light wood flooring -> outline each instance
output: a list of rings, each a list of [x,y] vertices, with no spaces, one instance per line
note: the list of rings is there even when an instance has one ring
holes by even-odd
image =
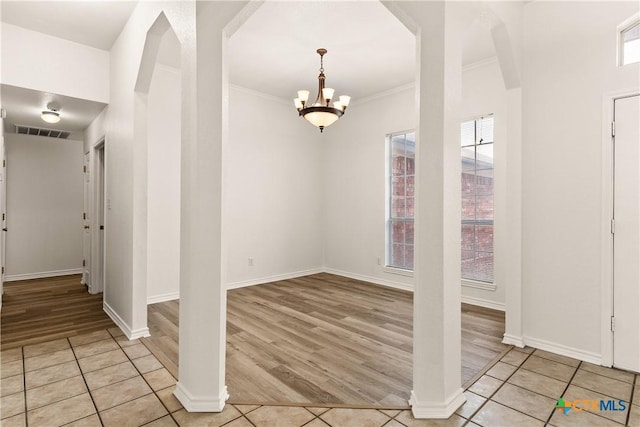
[[[3,304],[0,317],[2,350],[83,334],[116,326],[103,311],[103,294],[92,295],[88,293],[86,287],[80,283],[81,275],[70,275],[57,277],[10,282],[4,284]]]
[[[406,292],[329,274],[319,274],[310,276],[228,291],[227,330],[227,383],[232,403],[312,403],[329,405],[406,407],[412,383],[412,293]],[[510,347],[501,343],[504,326],[504,313],[462,304],[462,385],[469,384],[482,374],[483,370]],[[160,361],[177,377],[178,371],[178,300],[148,306],[148,320],[151,337],[142,340]]]

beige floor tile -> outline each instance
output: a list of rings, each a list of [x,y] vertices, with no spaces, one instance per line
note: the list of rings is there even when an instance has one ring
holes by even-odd
[[[128,361],[127,357],[121,349],[112,351],[96,355],[81,359],[78,362],[83,373],[91,372],[96,370],[115,365]]]
[[[522,364],[522,368],[563,381],[569,381],[575,372],[576,368],[557,362],[539,357],[534,354],[530,357]]]
[[[632,389],[632,385],[628,383],[599,375],[587,371],[580,370],[576,374],[572,381],[572,385],[574,385],[613,397],[614,398],[630,401]]]
[[[77,358],[80,359],[108,352],[114,350],[119,349],[118,344],[111,338],[99,341],[83,345],[75,346],[74,351]]]
[[[507,382],[554,399],[556,399],[562,395],[568,383],[523,369],[519,369]]]
[[[624,371],[618,369],[610,368],[589,363],[583,362],[580,366],[580,370],[584,370],[601,375],[618,380],[630,383],[633,383],[634,378],[634,374]]]
[[[22,391],[17,393],[0,398],[0,418],[2,419],[10,417],[25,412],[25,407],[24,394]]]
[[[45,406],[59,401],[85,393],[87,390],[84,380],[81,376],[77,376],[57,382],[51,383],[40,387],[27,390],[26,396],[27,402],[27,409],[30,410]]]
[[[400,410],[379,410],[379,411],[388,416],[392,418],[399,414],[400,412]]]
[[[607,426],[616,427],[620,427],[621,425],[609,419],[604,418],[587,411],[571,411],[565,415],[562,410],[556,410],[550,420],[550,424],[556,427],[609,427]]]
[[[542,350],[536,349],[533,353],[533,355],[550,360],[568,365],[574,367],[579,367],[580,361],[576,359],[560,355]]]
[[[115,338],[122,336],[125,336],[124,332],[118,327],[113,327],[108,329],[108,332]]]
[[[468,419],[486,400],[485,398],[469,391],[465,391],[464,393],[466,401],[455,413]]]
[[[24,357],[26,358],[38,356],[43,354],[50,353],[70,348],[69,341],[65,338],[60,339],[39,344],[29,345],[24,347]]]
[[[178,426],[175,422],[171,417],[170,415],[167,415],[163,417],[144,425],[144,427],[176,427]]]
[[[142,377],[136,375],[136,377],[109,385],[98,389],[91,392],[95,404],[99,412],[105,411],[105,410],[129,401],[131,401],[151,393],[152,391]]]
[[[184,408],[180,402],[173,393],[175,390],[175,386],[172,386],[158,391],[156,393],[164,405],[169,411],[171,413],[172,413]],[[237,407],[242,405],[234,405]],[[245,406],[251,406],[250,404]]]
[[[132,363],[127,361],[127,362],[101,369],[87,373],[84,377],[90,390],[94,390],[103,387],[125,380],[135,377],[139,375]]]
[[[214,427],[221,426],[229,422],[242,416],[238,410],[231,405],[226,405],[223,411],[219,413],[203,413],[187,412],[183,409],[172,414],[175,419],[181,427],[191,427],[189,426],[198,427]]]
[[[4,378],[21,374],[23,373],[23,363],[22,359],[4,363],[0,366],[0,378]]]
[[[93,414],[88,417],[83,418],[70,423],[65,425],[64,427],[102,427],[102,424],[97,414]]]
[[[236,404],[232,406],[234,406],[243,414],[245,414],[254,410],[260,407],[260,405],[240,405]],[[328,408],[320,408],[325,410]],[[308,408],[306,408],[310,410],[312,409]]]
[[[640,375],[637,377],[639,377],[634,388],[633,399],[634,404],[639,405],[640,405]]]
[[[163,365],[151,354],[149,355],[138,358],[133,359],[132,361],[135,366],[142,374],[153,371],[163,368]]]
[[[167,411],[158,399],[153,393],[145,396],[101,412],[99,412],[105,427],[139,426],[160,418],[167,414]]]
[[[0,397],[2,397],[16,393],[24,390],[24,378],[23,374],[20,374],[9,377],[3,378],[0,381]]]
[[[594,400],[598,402],[601,400],[607,401],[613,399],[609,396],[576,386],[571,384],[563,396],[564,399],[568,401],[581,400]],[[628,402],[624,405],[627,407],[625,411],[600,411],[599,408],[595,411],[591,412],[598,412],[596,414],[620,423],[624,424],[627,417],[627,413],[630,406]],[[615,399],[615,407],[620,409],[620,406],[617,399]]]
[[[502,357],[501,361],[515,366],[520,366],[529,356],[529,354],[514,349],[509,352],[504,356]]]
[[[27,390],[80,375],[81,373],[77,362],[74,360],[65,363],[38,370],[25,373],[25,381]]]
[[[95,408],[89,394],[85,393],[59,402],[36,409],[27,412],[27,419],[30,427],[36,427],[40,426],[49,427],[53,425],[63,425],[87,417],[95,412]]]
[[[225,427],[253,427],[253,423],[252,425],[245,417],[240,417],[227,424],[225,424]],[[310,424],[305,424],[305,427],[311,426],[310,425]]]
[[[176,384],[176,381],[170,373],[166,369],[162,368],[162,369],[150,372],[143,375],[145,379],[149,384],[154,391],[160,390],[174,385]]]
[[[127,355],[130,359],[134,359],[142,357],[151,354],[149,350],[142,344],[140,343],[141,344],[130,345],[132,346],[123,347],[123,349]]]
[[[22,413],[11,417],[3,419],[2,419],[1,423],[2,427],[26,427],[26,413]]]
[[[116,338],[117,344],[121,347],[126,347],[136,345],[141,343],[142,342],[138,339],[129,340],[127,337],[123,335]]]
[[[506,383],[491,399],[506,406],[529,415],[545,422],[554,410],[557,399],[553,399],[530,391],[520,387]]]
[[[466,421],[465,419],[454,414],[447,419],[423,419],[415,420],[410,410],[404,410],[395,419],[404,425],[410,427],[458,427],[463,425]],[[386,427],[389,424],[385,424]]]
[[[67,362],[75,360],[75,357],[71,349],[65,349],[50,353],[24,359],[25,367],[25,371],[27,372],[61,364]]]
[[[370,409],[359,409],[333,408],[320,416],[321,419],[332,426],[343,426],[358,425],[364,427],[376,427],[381,426],[388,422],[390,418],[376,410]],[[249,419],[253,422],[253,419],[249,415]]]
[[[640,406],[635,405],[631,405],[630,412],[631,410],[630,414],[628,424],[631,427],[640,427]]]
[[[6,363],[11,362],[18,360],[22,360],[22,347],[17,347],[19,348],[15,348],[6,350],[2,350],[0,353],[0,364],[3,364],[2,365]]]
[[[384,427],[405,427],[404,424],[402,424],[399,422],[395,420],[390,420],[389,422],[384,425]],[[305,427],[313,425],[310,423],[306,425],[305,426]],[[326,423],[322,423],[325,425],[321,427],[323,427],[327,426]],[[315,420],[311,422],[313,423]]]
[[[270,406],[263,406],[245,415],[256,427],[282,427],[301,426],[310,421],[316,417],[310,412],[302,407]]]
[[[473,422],[482,426],[491,427],[498,426],[521,427],[519,426],[527,427],[544,426],[544,422],[531,417],[495,402],[489,401],[484,405],[472,419]]]
[[[486,375],[484,375],[473,384],[468,390],[484,397],[490,397],[503,383],[503,381],[494,378]]]
[[[510,364],[505,363],[501,362],[497,362],[493,367],[486,372],[486,374],[493,377],[504,381],[512,374],[517,370],[517,367]]]
[[[111,338],[111,336],[107,330],[96,331],[91,333],[79,335],[74,337],[70,337],[69,340],[73,347],[80,346],[99,341],[105,340]]]

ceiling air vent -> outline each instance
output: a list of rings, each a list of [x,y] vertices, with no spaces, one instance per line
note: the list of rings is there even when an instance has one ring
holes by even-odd
[[[58,130],[42,128],[38,128],[29,126],[19,125],[15,125],[15,132],[18,134],[32,135],[63,139],[68,139],[71,134],[71,131]]]

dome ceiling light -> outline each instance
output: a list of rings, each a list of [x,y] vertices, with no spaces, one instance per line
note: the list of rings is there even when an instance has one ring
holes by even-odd
[[[58,123],[61,119],[59,111],[61,107],[55,103],[50,103],[46,106],[47,110],[41,112],[41,119],[46,122],[51,124]]]
[[[297,91],[298,97],[294,99],[294,104],[300,114],[298,115],[303,117],[322,132],[325,127],[329,126],[339,119],[344,113],[350,102],[350,96],[343,95],[339,97],[339,101],[335,101],[331,107],[330,104],[334,94],[334,89],[325,87],[325,78],[323,64],[323,57],[327,52],[325,48],[321,48],[316,50],[320,57],[320,73],[318,77],[318,94],[316,100],[312,105],[308,106],[309,90],[301,90]]]

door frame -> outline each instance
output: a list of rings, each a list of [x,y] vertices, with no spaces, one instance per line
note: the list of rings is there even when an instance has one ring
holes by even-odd
[[[616,100],[633,96],[640,95],[640,88],[633,88],[608,93],[603,96],[602,145],[602,171],[601,175],[602,183],[601,226],[601,351],[601,365],[609,367],[613,366],[613,333],[611,329],[611,319],[613,315],[613,288],[614,284],[613,277],[613,271],[614,243],[611,231],[611,221],[613,217],[614,195],[614,166],[613,145],[612,124],[614,120],[614,105]]]
[[[91,195],[90,202],[90,227],[91,243],[90,256],[92,261],[90,265],[90,282],[89,293],[94,294],[104,292],[105,284],[105,268],[106,238],[100,238],[100,226],[104,224],[105,218],[102,218],[100,214],[105,217],[106,177],[106,166],[105,162],[106,156],[106,148],[105,139],[103,136],[96,144],[91,147],[90,163],[93,174],[90,191]],[[102,161],[99,159],[102,155]]]

